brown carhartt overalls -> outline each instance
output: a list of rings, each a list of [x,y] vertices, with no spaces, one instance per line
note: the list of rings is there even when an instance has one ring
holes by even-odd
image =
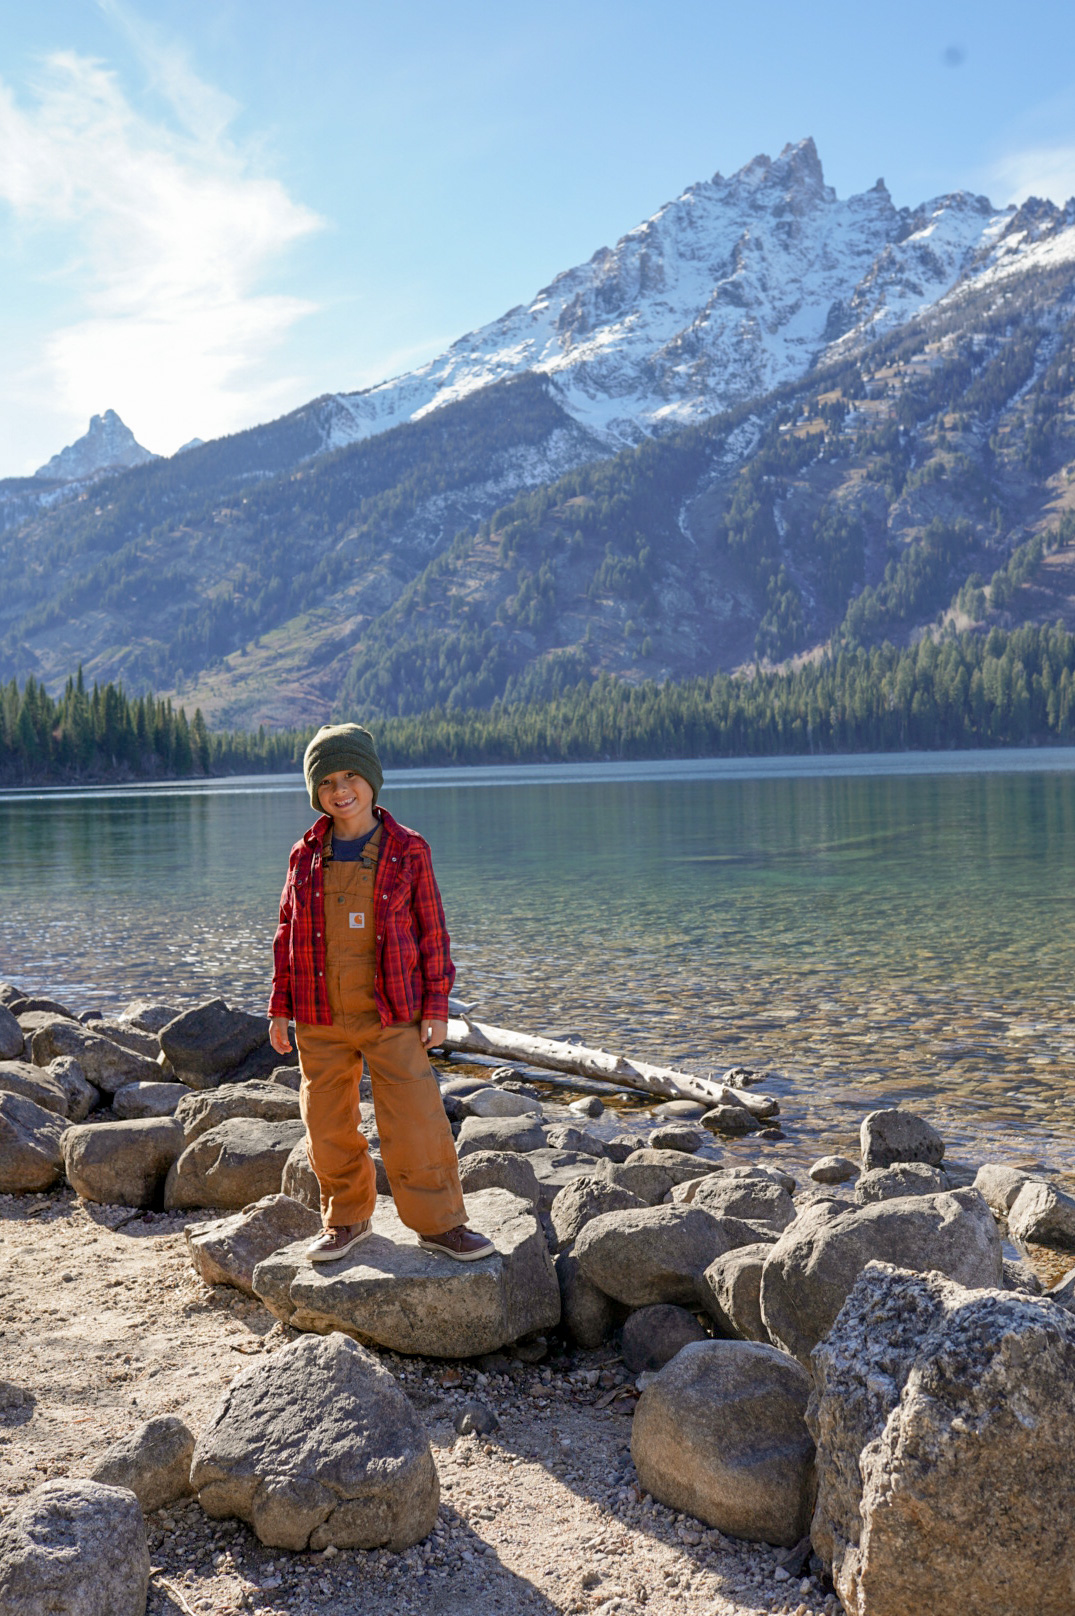
[[[378,826],[359,861],[324,860],[324,897],[327,992],[333,1025],[295,1024],[301,1067],[300,1108],[307,1132],[307,1153],[320,1186],[322,1217],[326,1228],[353,1225],[371,1216],[376,1202],[375,1171],[360,1124],[359,1091],[363,1054],[369,1066],[381,1155],[401,1221],[421,1235],[438,1235],[466,1221],[454,1142],[437,1084],[415,1022],[382,1026],[374,998],[376,947],[372,900],[382,831]]]

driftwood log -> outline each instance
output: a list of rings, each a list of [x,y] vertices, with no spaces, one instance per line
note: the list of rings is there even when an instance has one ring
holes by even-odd
[[[778,1106],[767,1097],[747,1095],[714,1079],[638,1061],[582,1045],[539,1037],[477,1021],[468,1016],[450,1018],[443,1048],[447,1051],[470,1052],[603,1081],[672,1099],[689,1099],[713,1106],[726,1103],[740,1104],[758,1114],[774,1114]]]

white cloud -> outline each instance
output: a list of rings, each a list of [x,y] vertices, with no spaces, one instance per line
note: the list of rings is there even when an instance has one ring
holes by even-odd
[[[50,56],[23,104],[0,82],[0,200],[9,203],[25,242],[39,242],[43,259],[37,279],[48,278],[76,308],[76,317],[45,334],[32,376],[22,376],[20,390],[82,422],[104,407],[114,407],[147,446],[168,453],[195,433],[205,438],[263,418],[294,396],[296,380],[266,375],[266,353],[313,304],[300,299],[258,290],[283,250],[321,226],[320,218],[290,197],[278,181],[261,175],[227,131],[235,104],[196,77],[179,54],[158,45],[144,27],[107,0],[103,7],[131,39],[151,87],[166,103],[157,118],[135,108],[108,66],[68,52]]]
[[[1020,204],[1030,196],[1050,199],[1061,206],[1075,194],[1075,144],[1027,148],[1007,156],[994,165],[993,172],[996,190],[1001,193],[1003,202]]]

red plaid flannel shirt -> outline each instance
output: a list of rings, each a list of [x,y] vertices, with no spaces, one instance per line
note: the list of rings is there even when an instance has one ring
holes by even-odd
[[[375,1000],[382,1025],[448,1017],[448,995],[455,978],[444,911],[434,874],[429,846],[421,836],[398,823],[384,808],[374,809],[383,826],[373,899],[376,928]],[[323,845],[333,821],[324,814],[292,848],[280,905],[280,918],[274,941],[274,971],[269,1013],[307,1024],[330,1025],[332,1020],[325,980]]]

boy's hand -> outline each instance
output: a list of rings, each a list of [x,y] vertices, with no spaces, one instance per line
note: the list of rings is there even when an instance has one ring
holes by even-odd
[[[291,1052],[293,1046],[290,1040],[288,1031],[289,1023],[287,1017],[278,1016],[270,1018],[269,1040],[272,1047],[279,1055]]]
[[[443,1020],[426,1020],[422,1019],[420,1030],[421,1042],[426,1049],[436,1047],[442,1044],[447,1034],[447,1022]]]

